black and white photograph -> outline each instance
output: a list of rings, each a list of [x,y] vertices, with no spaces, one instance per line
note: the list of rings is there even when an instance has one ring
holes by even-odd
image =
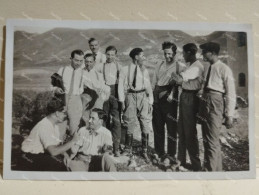
[[[9,20],[7,24],[6,37],[6,60],[4,150],[4,178],[9,179],[86,180],[139,180],[170,179],[240,179],[255,177],[254,127],[253,71],[251,26],[243,24],[146,22],[121,22],[34,20]]]

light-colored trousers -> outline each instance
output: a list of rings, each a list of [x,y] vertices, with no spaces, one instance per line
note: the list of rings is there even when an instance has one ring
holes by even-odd
[[[148,133],[151,131],[149,123],[149,117],[148,119],[149,113],[149,105],[147,96],[145,92],[140,92],[142,93],[127,93],[125,99],[125,110],[123,115],[123,119],[127,130],[127,134],[133,134],[136,127],[136,119],[139,121],[142,134],[143,133]]]
[[[80,122],[82,115],[82,101],[80,95],[72,95],[68,96],[67,94],[66,99],[66,104],[68,116],[68,120],[69,130],[70,134],[72,135],[78,130]]]

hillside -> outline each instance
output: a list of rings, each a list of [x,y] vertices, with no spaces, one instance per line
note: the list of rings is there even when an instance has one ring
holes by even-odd
[[[112,30],[106,29],[100,30],[90,29],[86,30],[63,28],[56,28],[41,34],[34,34],[21,31],[16,31],[14,35],[14,87],[22,88],[30,86],[35,87],[49,87],[49,76],[61,66],[70,63],[70,54],[73,49],[81,49],[85,51],[89,49],[88,44],[88,39],[94,37],[100,41],[102,51],[104,51],[107,46],[112,45],[116,46],[118,50],[118,58],[122,65],[126,65],[131,61],[128,55],[129,51],[135,47],[139,47],[143,48],[147,57],[150,68],[164,57],[161,48],[161,43],[167,40],[173,41],[177,45],[179,54],[181,51],[181,47],[185,44],[191,42],[200,44],[206,41],[216,40],[218,42],[222,45],[222,51],[225,51],[225,38],[222,36],[223,32],[215,32],[207,36],[199,36],[193,37],[188,34],[178,30],[171,31],[163,30]],[[34,69],[39,70],[32,73],[29,69]]]

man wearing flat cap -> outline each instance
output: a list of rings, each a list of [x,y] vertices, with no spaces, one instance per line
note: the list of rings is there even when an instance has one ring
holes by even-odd
[[[204,67],[199,60],[196,59],[196,55],[198,48],[194,43],[189,43],[183,46],[183,55],[184,59],[188,66],[179,76],[175,75],[177,83],[182,86],[182,92],[180,97],[179,110],[178,131],[179,136],[178,149],[178,159],[181,163],[181,166],[185,167],[186,163],[186,150],[188,151],[192,166],[192,171],[201,171],[201,163],[199,157],[199,147],[197,135],[196,120],[196,116],[198,111],[198,107],[199,99],[197,95],[198,91],[201,89],[203,78]]]
[[[145,58],[143,50],[140,48],[134,48],[129,55],[132,59],[132,63],[129,65],[122,68],[119,76],[118,89],[118,98],[122,105],[123,117],[127,131],[126,136],[126,148],[124,154],[131,155],[132,151],[132,145],[134,129],[136,128],[136,122],[140,122],[139,123],[141,129],[142,137],[142,154],[144,158],[147,163],[150,161],[147,153],[149,138],[149,133],[151,130],[148,121],[148,117],[152,110],[153,98],[153,94],[150,81],[149,74],[147,70],[144,65]]]
[[[203,138],[205,152],[204,159],[204,167],[205,171],[222,171],[222,163],[221,148],[219,139],[219,135],[221,130],[223,119],[223,115],[227,116],[226,117],[226,127],[231,129],[233,122],[233,116],[236,103],[236,96],[234,80],[233,75],[231,69],[218,58],[220,47],[219,43],[208,42],[201,45],[202,53],[204,61],[209,62],[210,66],[209,67],[203,83],[203,94],[201,99],[200,112],[198,117],[201,118]]]

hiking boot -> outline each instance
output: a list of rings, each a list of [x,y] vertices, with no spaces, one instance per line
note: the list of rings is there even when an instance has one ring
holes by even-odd
[[[122,155],[127,156],[131,156],[132,154],[132,146],[133,138],[133,134],[126,134],[125,147],[124,151],[123,151]]]
[[[150,160],[148,156],[148,149],[149,135],[148,133],[142,133],[142,146],[143,150],[142,151],[142,155],[146,163],[149,164],[150,162]]]

